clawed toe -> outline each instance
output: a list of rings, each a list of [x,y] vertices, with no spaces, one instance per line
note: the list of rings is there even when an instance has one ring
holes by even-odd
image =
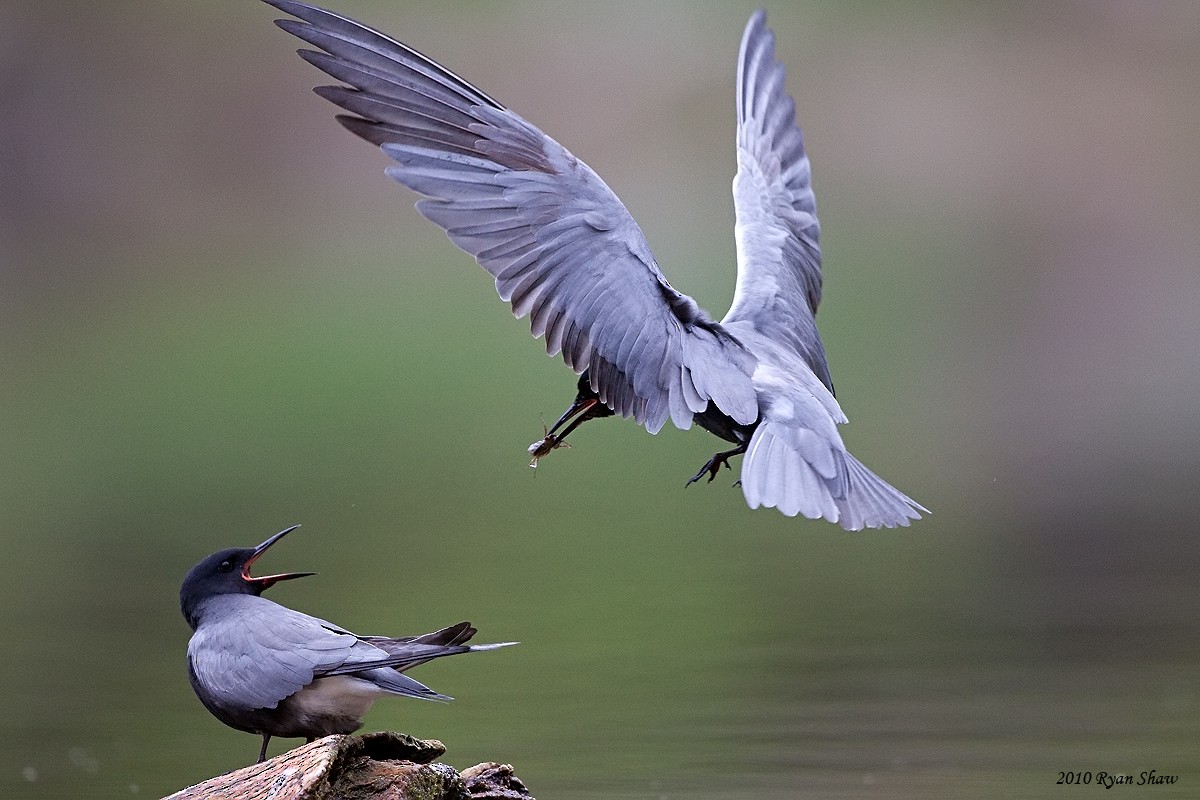
[[[728,451],[717,453],[704,464],[698,472],[687,481],[685,487],[698,481],[707,474],[709,484],[716,478],[722,466],[732,469],[728,462],[729,457],[744,454],[747,445],[743,444],[738,447]]]
[[[708,482],[712,482],[719,472],[722,466],[729,468],[728,460],[722,457],[718,454],[704,464],[698,472],[688,480],[685,486],[687,486],[697,482],[707,474],[708,476]]]

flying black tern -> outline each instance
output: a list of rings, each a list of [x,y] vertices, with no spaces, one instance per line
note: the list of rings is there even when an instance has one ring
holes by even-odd
[[[530,450],[534,466],[584,420],[617,414],[657,433],[668,419],[684,430],[693,422],[736,446],[713,456],[689,482],[714,478],[733,455],[744,455],[739,481],[749,507],[775,507],[785,515],[827,519],[849,530],[906,525],[927,510],[873,473],[848,452],[836,427],[847,420],[836,399],[823,345],[815,323],[822,282],[819,230],[809,161],[763,10],[751,15],[742,39],[736,81],[737,169],[734,186],[738,272],[732,307],[719,323],[666,281],[637,223],[613,192],[589,167],[533,125],[447,69],[408,46],[344,16],[291,0],[264,0],[293,17],[275,24],[320,50],[299,50],[301,57],[345,85],[317,87],[315,92],[350,113],[337,120],[353,133],[377,145],[395,162],[386,174],[424,197],[416,207],[494,277],[497,291],[518,318],[529,316],[533,335],[581,376],[576,401]]]
[[[223,723],[239,730],[263,736],[258,762],[264,761],[270,737],[303,737],[310,741],[322,735],[351,733],[362,726],[362,718],[377,698],[387,694],[442,701],[451,699],[402,674],[404,670],[439,657],[503,647],[516,643],[465,645],[477,631],[467,621],[416,637],[360,636],[330,622],[285,607],[259,596],[277,582],[316,574],[304,572],[251,577],[250,567],[267,549],[299,525],[281,531],[254,548],[232,548],[213,553],[190,570],[182,583],[180,598],[182,614],[194,632],[187,650],[190,683],[203,705]]]

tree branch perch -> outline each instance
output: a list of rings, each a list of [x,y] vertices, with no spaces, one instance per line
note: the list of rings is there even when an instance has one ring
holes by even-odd
[[[270,760],[213,778],[170,795],[166,800],[349,800],[535,800],[514,773],[511,766],[488,762],[457,772],[453,767],[436,761],[446,750],[440,741],[417,739],[406,734],[380,732],[356,736],[329,736],[286,752]]]

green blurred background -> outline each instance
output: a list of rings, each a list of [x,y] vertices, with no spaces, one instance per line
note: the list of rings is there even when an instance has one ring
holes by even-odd
[[[8,797],[158,796],[251,761],[259,744],[208,716],[187,685],[177,583],[195,561],[219,547],[254,544],[293,522],[305,526],[264,559],[264,570],[320,570],[320,577],[272,589],[273,598],[367,633],[416,633],[470,618],[483,641],[521,639],[520,648],[429,664],[414,673],[456,703],[380,702],[366,725],[445,740],[450,764],[510,761],[539,797],[1059,797],[1059,771],[1178,774],[1156,797],[1200,793],[1200,492],[1200,154],[1200,6],[1187,2],[777,3],[768,8],[813,160],[827,267],[821,324],[855,454],[935,513],[908,530],[859,533],[746,508],[730,476],[685,490],[682,483],[720,444],[700,430],[649,435],[630,422],[593,422],[533,472],[524,449],[573,397],[573,378],[496,299],[489,278],[412,210],[413,196],[384,177],[385,157],[340,129],[272,9],[250,0],[58,2],[0,4],[0,597],[1,795]],[[638,218],[670,279],[719,316],[732,296],[733,77],[739,36],[751,3],[423,3],[341,0],[336,8],[418,46],[541,126],[602,174]]]

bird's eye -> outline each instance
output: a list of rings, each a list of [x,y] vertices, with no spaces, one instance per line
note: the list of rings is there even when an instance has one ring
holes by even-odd
[[[230,560],[226,560],[221,562],[218,568],[220,572],[230,572],[233,568],[233,564]]]

